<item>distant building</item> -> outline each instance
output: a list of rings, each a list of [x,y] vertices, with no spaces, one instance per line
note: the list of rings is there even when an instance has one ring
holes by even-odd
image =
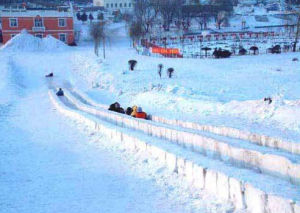
[[[25,28],[30,34],[41,38],[50,35],[70,45],[74,40],[74,32],[73,17],[72,13],[68,12],[62,12],[54,10],[22,10],[10,10],[2,11],[1,13],[2,31],[3,43],[5,43],[13,37],[18,34]]]
[[[133,11],[134,4],[134,0],[93,0],[94,7],[95,6],[100,6],[104,7],[108,10],[112,11],[116,10],[120,10],[122,12],[128,12]]]

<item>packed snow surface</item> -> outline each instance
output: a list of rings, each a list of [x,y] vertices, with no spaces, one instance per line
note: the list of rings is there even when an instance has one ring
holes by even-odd
[[[63,73],[71,84],[86,92],[101,103],[108,104],[119,101],[123,107],[138,105],[142,106],[146,112],[167,117],[220,126],[227,126],[297,141],[300,141],[300,69],[299,62],[291,59],[300,57],[299,53],[287,53],[276,55],[268,55],[233,57],[228,59],[182,59],[156,58],[139,55],[132,49],[125,25],[118,23],[108,27],[108,36],[106,46],[106,59],[94,56],[92,43],[83,43],[69,51],[60,51],[53,55],[37,56],[33,53],[28,53],[33,60],[17,59],[22,61],[24,67],[39,66],[44,74],[51,72],[58,72]],[[41,40],[23,32],[3,47],[3,50],[10,49],[35,49],[40,45],[25,45],[39,43]],[[58,43],[60,47],[60,42],[51,37],[42,40],[43,46],[49,42],[49,48],[40,48],[44,50],[50,49]],[[131,58],[138,60],[137,69],[133,72],[128,70],[128,62]],[[167,77],[166,69],[172,66],[175,70],[174,76],[171,80]],[[161,80],[157,72],[157,66],[161,63],[164,67]],[[266,97],[271,97],[274,101],[270,104],[262,100]],[[82,31],[88,31],[87,26],[83,25]]]
[[[84,90],[93,98],[102,103],[108,104],[119,101],[123,107],[138,105],[142,106],[149,113],[172,118],[222,126],[228,126],[293,140],[299,141],[300,127],[300,69],[299,62],[291,59],[300,57],[300,53],[286,53],[277,55],[237,56],[226,59],[181,59],[157,58],[139,55],[132,49],[125,28],[120,27],[112,31],[107,43],[106,60],[97,59],[92,52],[85,54],[75,54],[73,69],[90,83],[87,85],[76,85]],[[139,61],[134,72],[128,71],[128,62],[131,58]],[[174,67],[175,71],[172,80],[167,77],[166,70],[170,67]],[[158,74],[158,64],[164,64],[162,79]],[[270,105],[262,100],[266,97],[271,97],[273,101]],[[88,44],[82,44],[81,48],[83,52],[88,49]]]
[[[90,85],[86,81],[75,73],[72,69],[76,60],[75,55],[80,53],[61,52],[54,54],[50,52],[30,52],[25,53],[16,51],[1,51],[0,94],[0,139],[1,143],[0,152],[1,159],[0,164],[1,171],[0,180],[0,212],[10,213],[51,212],[144,212],[160,212],[164,213],[175,212],[232,212],[232,204],[218,200],[213,196],[195,189],[188,184],[184,178],[169,172],[154,159],[141,153],[128,152],[123,149],[121,144],[117,144],[100,134],[96,134],[83,126],[68,119],[57,112],[51,103],[48,96],[48,85],[52,84],[66,87],[72,84]],[[54,72],[54,79],[47,79],[43,76],[50,72]],[[25,42],[32,41],[30,36]]]
[[[0,195],[0,209],[6,212],[137,212],[180,212],[231,212],[231,204],[221,202],[200,192],[196,193],[179,177],[165,173],[163,168],[150,165],[149,159],[134,153],[126,153],[119,144],[115,145],[105,137],[91,132],[79,124],[68,120],[53,109],[47,95],[49,83],[62,87],[77,87],[101,103],[106,104],[118,101],[125,107],[137,104],[143,107],[146,112],[157,115],[208,124],[225,125],[269,134],[297,141],[300,137],[300,74],[299,62],[291,61],[295,57],[300,58],[299,53],[276,55],[234,57],[222,60],[214,60],[153,58],[139,55],[132,49],[124,26],[119,24],[110,28],[107,43],[106,59],[94,57],[92,43],[82,43],[79,47],[69,48],[53,38],[38,39],[24,32],[18,35],[1,48],[0,97],[0,141],[4,141],[0,149],[1,156]],[[128,59],[137,59],[138,65],[134,72],[128,71]],[[170,67],[175,67],[174,79],[167,78],[165,70]],[[161,62],[165,66],[161,80],[157,73],[157,66]],[[273,97],[272,104],[264,102],[263,97]],[[43,78],[50,72],[54,72],[54,79]]]

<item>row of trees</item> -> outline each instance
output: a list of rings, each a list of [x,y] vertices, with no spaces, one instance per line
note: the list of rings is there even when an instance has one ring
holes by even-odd
[[[285,0],[287,4],[288,3],[289,4],[300,5],[300,0]]]
[[[76,15],[77,19],[78,20],[84,22],[85,22],[89,19],[91,23],[94,19],[94,17],[92,13],[89,14],[89,17],[85,12],[82,14],[79,12],[78,11]],[[104,17],[103,13],[98,13],[97,18],[99,20],[103,20],[104,18]]]
[[[99,57],[99,49],[101,41],[102,41],[103,47],[103,57],[105,60],[105,40],[106,36],[105,27],[105,22],[103,21],[96,21],[95,23],[91,22],[90,27],[90,34],[92,37],[94,41],[94,51],[97,57],[98,55]]]
[[[161,26],[165,32],[170,31],[171,24],[175,24],[178,29],[186,30],[190,27],[191,19],[196,19],[202,29],[207,27],[207,23],[210,19],[214,18],[216,24],[220,29],[221,24],[225,22],[228,16],[230,16],[233,11],[233,6],[236,0],[210,0],[208,4],[202,5],[199,0],[195,0],[190,4],[186,5],[184,0],[140,0],[135,2],[134,9],[134,15],[130,25],[130,34],[134,40],[138,37],[142,37],[145,35],[150,34],[155,26]]]

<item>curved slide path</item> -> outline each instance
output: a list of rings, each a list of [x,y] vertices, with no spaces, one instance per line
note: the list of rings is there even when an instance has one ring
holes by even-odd
[[[159,213],[203,212],[211,212],[212,208],[216,212],[231,212],[232,206],[230,202],[217,201],[215,197],[198,192],[183,183],[178,175],[167,173],[162,166],[150,166],[150,162],[157,162],[137,153],[125,152],[121,145],[112,143],[111,139],[101,134],[96,134],[77,122],[72,122],[57,112],[50,101],[47,93],[48,87],[43,76],[39,73],[25,68],[12,57],[9,62],[2,54],[0,78],[0,144],[0,213],[60,213],[64,212],[73,213],[93,213],[97,212],[116,213],[121,213],[125,212],[138,213],[142,212],[147,213],[155,212]]]
[[[298,179],[299,163],[299,156],[285,150],[280,150],[265,146],[261,146],[250,141],[236,141],[232,137],[227,138],[222,135],[218,137],[210,133],[206,135],[202,132],[192,132],[188,129],[159,122],[145,121],[132,118],[105,110],[103,105],[93,106],[98,105],[81,93],[75,90],[66,91],[66,96],[60,100],[56,98],[51,91],[49,93],[52,101],[61,112],[88,125],[90,128],[106,134],[114,140],[121,141],[130,149],[145,151],[158,158],[169,168],[171,172],[185,176],[188,182],[192,183],[195,188],[203,189],[217,195],[222,199],[230,201],[234,203],[236,209],[246,209],[250,212],[287,212],[299,212],[299,198],[300,192]],[[274,164],[274,159],[278,165],[281,161],[291,163],[289,164],[281,164],[278,168]],[[284,173],[294,166],[295,168],[294,173]]]

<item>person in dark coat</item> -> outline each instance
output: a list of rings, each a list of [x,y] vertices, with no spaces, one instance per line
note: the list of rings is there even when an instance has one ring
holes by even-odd
[[[63,92],[62,88],[59,88],[59,89],[56,94],[58,96],[64,96],[64,92]]]
[[[116,106],[115,108],[116,104],[120,104],[118,102],[114,102],[116,103],[111,104],[108,110],[112,111],[116,111]]]
[[[119,103],[118,102],[114,102],[116,103],[111,104],[108,110],[109,110],[120,113],[125,114],[125,112],[123,108],[121,108]]]
[[[53,77],[54,76],[52,72],[48,74],[44,77]]]
[[[122,108],[118,102],[116,102],[115,107],[115,112],[116,112],[120,113],[125,114],[125,112],[123,108]]]
[[[116,109],[116,112],[120,113],[125,114],[125,112],[123,108],[121,107],[120,107]]]
[[[131,115],[131,114],[133,111],[134,110],[130,107],[127,108],[125,113],[127,114],[125,115]]]
[[[266,97],[268,98],[264,98],[264,102],[268,102],[268,104],[271,104],[272,102],[272,98],[270,97]]]

